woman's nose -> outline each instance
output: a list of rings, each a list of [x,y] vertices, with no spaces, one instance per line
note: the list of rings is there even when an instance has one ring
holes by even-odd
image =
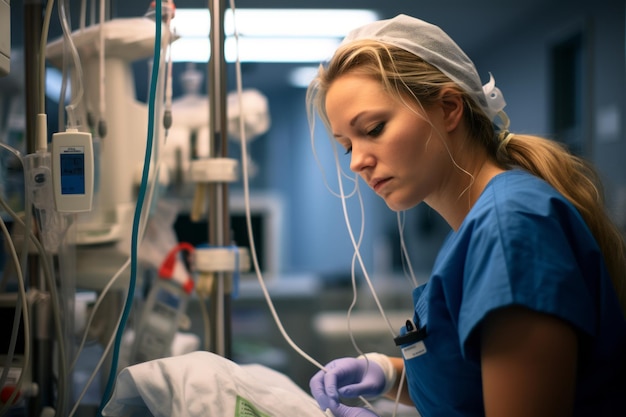
[[[350,168],[352,172],[358,173],[369,167],[373,166],[374,160],[373,156],[367,150],[360,146],[358,146],[353,143],[351,153],[351,157]]]

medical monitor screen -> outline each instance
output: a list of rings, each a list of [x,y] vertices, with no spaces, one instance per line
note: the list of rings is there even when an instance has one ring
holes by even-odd
[[[84,153],[77,152],[79,153],[62,153],[60,156],[61,178],[61,192],[65,195],[70,195],[85,194],[85,157]]]

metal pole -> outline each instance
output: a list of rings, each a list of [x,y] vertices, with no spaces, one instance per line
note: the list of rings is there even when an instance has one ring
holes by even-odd
[[[209,7],[211,22],[210,38],[211,52],[209,61],[208,76],[209,113],[211,153],[209,157],[228,157],[227,141],[226,84],[226,68],[224,52],[224,31],[223,18],[225,9],[223,0],[209,0]],[[219,272],[215,274],[210,300],[211,312],[211,351],[221,356],[229,358],[231,354],[231,331],[230,327],[231,317],[230,312],[231,308],[230,297],[226,280],[231,278],[229,273]],[[230,220],[228,202],[228,187],[226,183],[208,183],[208,190],[209,206],[208,211],[209,243],[217,248],[230,245]]]
[[[40,41],[43,22],[43,5],[41,0],[25,0],[24,5],[24,68],[25,90],[25,112],[26,124],[25,128],[26,150],[28,154],[36,152],[36,119],[40,109],[40,82],[38,77],[39,59],[44,52],[40,50]],[[39,386],[39,394],[30,400],[28,406],[28,415],[34,417],[40,415],[43,407],[54,405],[52,366],[52,340],[49,330],[49,303],[40,303],[33,308],[32,323],[33,356],[31,369],[33,381]],[[29,256],[28,272],[29,280],[29,289],[39,289],[45,291],[39,265],[40,261],[36,256]]]

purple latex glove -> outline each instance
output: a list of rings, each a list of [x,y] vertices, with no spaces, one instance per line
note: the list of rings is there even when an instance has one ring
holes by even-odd
[[[340,403],[339,397],[354,398],[361,396],[374,397],[382,394],[386,384],[384,371],[377,363],[360,358],[341,358],[330,362],[325,366],[325,370],[318,371],[311,379],[309,384],[311,393],[323,410],[330,409],[336,416],[349,417],[366,417],[375,415],[368,410],[352,407],[348,407]]]
[[[356,407],[350,407],[340,403],[336,403],[336,407],[330,409],[335,417],[380,417],[370,410],[364,408]]]

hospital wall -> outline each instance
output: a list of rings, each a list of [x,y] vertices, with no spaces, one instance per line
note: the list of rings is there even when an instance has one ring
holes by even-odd
[[[511,119],[511,131],[523,133],[535,133],[552,137],[551,49],[576,31],[582,31],[584,38],[586,75],[583,81],[583,127],[584,155],[596,164],[606,184],[607,201],[619,220],[626,208],[621,205],[619,196],[626,184],[626,165],[622,160],[626,150],[623,128],[626,76],[624,50],[625,5],[623,1],[574,1],[563,7],[548,8],[529,19],[522,20],[507,32],[483,45],[480,49],[468,51],[476,64],[485,83],[489,72],[493,74],[507,101],[506,109]],[[273,125],[265,140],[262,170],[267,170],[263,186],[279,191],[288,197],[288,215],[285,220],[288,233],[285,243],[285,270],[303,270],[324,273],[349,269],[352,250],[343,220],[340,201],[325,189],[322,176],[315,162],[309,141],[309,133],[304,104],[304,92],[300,90],[287,90],[269,93]],[[371,267],[375,244],[370,240],[388,237],[395,226],[395,216],[368,190],[363,190],[366,205],[367,235],[363,248],[363,256]],[[432,260],[433,248],[420,246],[411,251],[416,263],[426,266]],[[334,170],[330,161],[326,172],[329,182],[337,185]],[[419,243],[421,228],[415,226],[407,234]],[[436,225],[436,233],[445,233],[434,213],[428,216]],[[322,125],[317,127],[319,143],[326,140]],[[416,212],[408,215],[412,222],[421,214]],[[602,126],[607,122],[606,111],[611,126]]]
[[[604,1],[575,1],[565,7],[555,6],[535,15],[532,21],[522,23],[520,28],[514,28],[474,55],[477,65],[485,71],[492,71],[507,100],[506,110],[511,119],[511,130],[515,132],[545,134],[550,137],[556,136],[552,126],[553,108],[551,63],[551,52],[555,46],[580,33],[583,39],[583,76],[581,89],[582,112],[581,116],[582,127],[583,155],[595,164],[605,184],[607,202],[616,220],[626,229],[624,222],[625,207],[623,197],[626,184],[626,166],[623,162],[623,157],[626,153],[626,143],[624,131],[626,73],[625,66],[625,5],[623,1],[608,0]]]

